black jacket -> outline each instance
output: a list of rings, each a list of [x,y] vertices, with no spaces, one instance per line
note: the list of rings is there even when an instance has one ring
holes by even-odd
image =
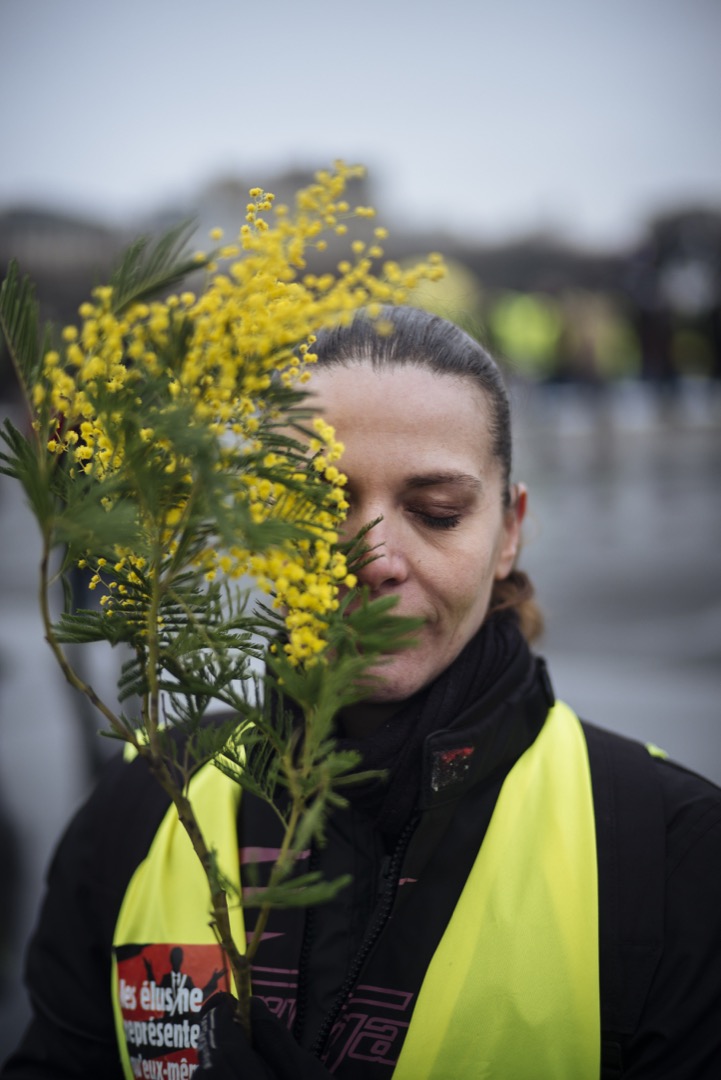
[[[327,1055],[328,1066],[346,1079],[391,1077],[403,1033],[398,1007],[409,1008],[482,841],[505,775],[539,732],[553,698],[542,662],[535,662],[525,671],[510,671],[502,686],[426,741],[420,805],[405,830],[389,839],[371,825],[365,813],[352,808],[331,818],[328,845],[310,858],[328,877],[351,872],[353,883],[324,908],[274,913],[270,936],[258,955],[256,993],[272,998],[303,1044]],[[584,724],[590,757],[598,838],[603,1077],[704,1080],[721,1076],[721,790],[670,762],[652,758],[641,745]],[[27,979],[35,1016],[19,1048],[2,1071],[3,1080],[100,1077],[121,1080],[109,990],[111,942],[118,911],[132,873],[145,856],[168,802],[140,759],[132,764],[111,763],[93,795],[68,828],[52,863],[44,908],[28,954]],[[390,1049],[361,1059],[346,1055],[343,1028],[335,1023],[341,1007],[360,987],[385,988],[372,1003],[373,1018],[395,1032]],[[275,819],[263,804],[244,796],[239,823],[240,848],[274,844]],[[454,770],[455,752],[472,743],[473,767]]]

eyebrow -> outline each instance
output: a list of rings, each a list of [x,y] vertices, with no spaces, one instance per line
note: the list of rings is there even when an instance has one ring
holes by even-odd
[[[414,475],[407,478],[405,486],[409,488],[420,488],[450,485],[464,486],[478,490],[483,487],[482,481],[477,477],[467,474],[452,472],[439,472]]]

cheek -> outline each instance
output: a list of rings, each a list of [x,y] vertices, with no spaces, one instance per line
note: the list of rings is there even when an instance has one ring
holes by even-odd
[[[437,571],[433,578],[436,595],[449,614],[459,621],[471,616],[475,616],[479,609],[485,609],[489,598],[493,582],[494,552],[478,544],[455,554],[452,560],[447,559],[437,565]]]

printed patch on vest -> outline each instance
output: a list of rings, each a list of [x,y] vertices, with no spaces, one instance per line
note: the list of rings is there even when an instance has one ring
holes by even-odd
[[[228,981],[220,947],[213,945],[148,944],[117,947],[118,994],[128,1052],[134,1076],[162,1080],[186,1080],[195,1072],[198,1062],[197,1049],[200,1029],[199,1014],[205,1000],[218,990],[228,990]]]
[[[462,781],[468,772],[474,752],[474,747],[470,746],[434,752],[432,756],[431,777],[431,789],[436,793]]]

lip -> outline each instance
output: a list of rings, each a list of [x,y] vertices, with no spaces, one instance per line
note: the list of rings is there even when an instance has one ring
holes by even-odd
[[[398,603],[390,609],[392,615],[406,618],[419,619],[423,621],[424,625],[430,621],[427,616],[411,611],[406,610],[402,605],[402,600],[398,592],[390,592],[367,596],[365,603],[369,604],[377,600],[384,599],[391,596],[398,598]],[[362,596],[358,596],[349,602],[346,611],[349,614],[353,613],[363,606],[364,600]],[[349,590],[345,589],[339,593],[339,599],[342,601]]]

